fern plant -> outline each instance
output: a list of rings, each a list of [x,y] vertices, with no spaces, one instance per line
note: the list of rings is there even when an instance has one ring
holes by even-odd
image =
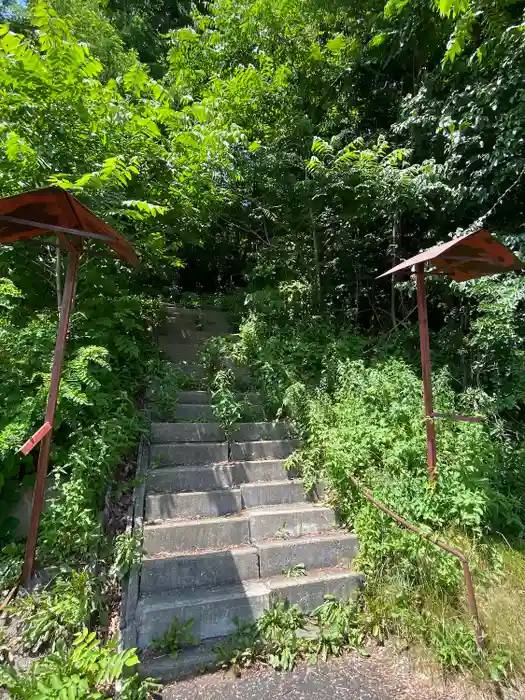
[[[25,671],[18,670],[12,665],[0,666],[0,685],[5,687],[13,700],[101,700],[115,695],[117,682],[119,682],[119,697],[123,700],[149,700],[152,692],[160,687],[149,678],[142,682],[136,673],[130,675],[127,671],[137,666],[139,661],[134,649],[118,652],[117,643],[114,639],[103,647],[94,634],[85,628],[75,638],[71,646],[62,645],[53,653],[35,662]]]

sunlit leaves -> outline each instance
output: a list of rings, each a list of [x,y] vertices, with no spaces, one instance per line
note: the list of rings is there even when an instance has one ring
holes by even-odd
[[[436,0],[436,4],[438,8],[441,15],[448,17],[456,17],[466,12],[470,4],[470,0]]]
[[[150,216],[154,218],[159,215],[165,214],[169,209],[165,206],[138,200],[126,200],[122,203],[124,207],[126,207],[132,210],[127,213],[132,218],[144,219]]]

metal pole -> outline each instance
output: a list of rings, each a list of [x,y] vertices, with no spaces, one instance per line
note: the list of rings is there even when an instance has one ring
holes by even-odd
[[[444,543],[431,534],[423,532],[417,527],[407,521],[394,511],[379,501],[374,498],[372,492],[361,484],[354,476],[349,475],[351,482],[372,505],[395,520],[402,527],[418,535],[422,538],[455,557],[462,564],[464,580],[466,586],[469,610],[475,624],[475,633],[477,646],[480,650],[484,650],[484,636],[479,617],[477,603],[474,586],[468,561],[465,555],[459,550]]]
[[[417,295],[419,328],[423,386],[423,394],[426,424],[428,476],[430,483],[435,482],[436,476],[436,441],[435,426],[433,418],[433,402],[432,393],[430,348],[426,294],[426,288],[424,268],[424,263],[418,263],[416,267]]]
[[[64,354],[67,338],[70,317],[75,291],[75,286],[80,256],[80,251],[69,252],[68,265],[64,287],[51,376],[47,405],[45,415],[45,422],[53,426],[58,396]],[[47,473],[53,431],[52,426],[41,441],[33,499],[30,523],[22,575],[22,581],[25,587],[29,587],[33,572],[39,527],[44,498],[45,481]]]

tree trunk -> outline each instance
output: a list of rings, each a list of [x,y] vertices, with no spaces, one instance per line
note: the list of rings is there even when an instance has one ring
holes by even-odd
[[[321,266],[320,259],[319,242],[316,230],[313,215],[310,207],[310,212],[311,230],[313,245],[315,269],[315,302],[318,309],[321,307]]]

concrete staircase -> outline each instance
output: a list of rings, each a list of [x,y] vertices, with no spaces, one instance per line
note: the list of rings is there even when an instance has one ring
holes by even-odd
[[[307,610],[320,604],[328,592],[342,598],[351,595],[361,583],[361,577],[348,568],[357,551],[356,536],[338,529],[334,512],[304,491],[302,482],[284,467],[284,461],[298,446],[285,423],[256,422],[239,424],[230,443],[220,425],[214,422],[209,394],[202,389],[179,391],[175,415],[179,422],[151,424],[150,467],[147,475],[144,514],[144,548],[136,619],[138,647],[144,649],[169,629],[175,617],[181,622],[193,620],[192,633],[204,642],[225,636],[234,629],[233,617],[251,621],[262,614],[274,598],[283,597]],[[209,336],[230,332],[225,317],[218,312],[168,307],[169,321],[160,342],[168,356],[200,384],[202,375],[197,361],[200,344]],[[207,655],[197,649],[146,669],[168,680],[194,668]],[[296,565],[301,565],[298,577],[293,576]]]

